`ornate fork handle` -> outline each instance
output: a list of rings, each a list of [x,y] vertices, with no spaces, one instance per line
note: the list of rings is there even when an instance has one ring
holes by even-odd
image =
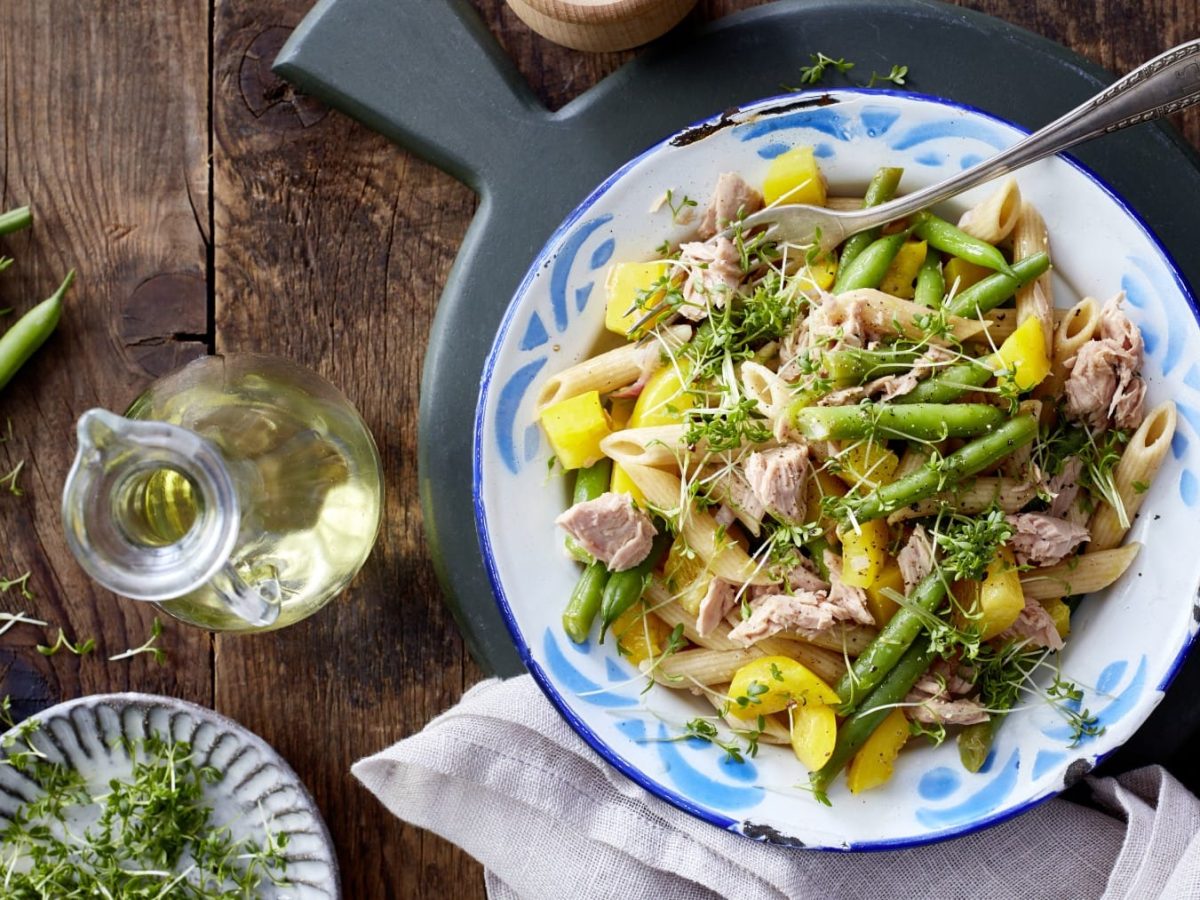
[[[1100,93],[1011,147],[947,180],[886,204],[845,215],[846,235],[903,217],[1004,174],[1097,136],[1168,115],[1200,102],[1200,38],[1168,51],[1140,66]]]

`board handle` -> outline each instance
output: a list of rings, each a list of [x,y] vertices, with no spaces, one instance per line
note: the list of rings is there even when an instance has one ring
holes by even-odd
[[[467,0],[421,0],[412,3],[393,0],[319,0],[287,41],[273,64],[274,71],[306,92],[343,111],[453,175],[480,193],[492,174],[501,175],[528,143],[529,133],[549,116]]]

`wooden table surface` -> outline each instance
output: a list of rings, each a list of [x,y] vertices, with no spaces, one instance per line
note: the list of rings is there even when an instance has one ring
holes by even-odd
[[[416,413],[424,340],[442,286],[477,202],[468,189],[341,115],[295,94],[268,71],[275,53],[309,5],[295,0],[157,0],[147,3],[88,0],[0,0],[0,208],[32,204],[37,226],[2,245],[19,262],[0,282],[0,305],[24,309],[74,266],[80,271],[58,334],[4,392],[0,414],[12,421],[13,439],[0,445],[0,473],[24,459],[21,497],[0,492],[0,578],[29,571],[33,600],[12,592],[0,595],[0,610],[24,610],[52,623],[50,634],[25,625],[0,638],[0,696],[10,694],[22,714],[85,693],[133,690],[167,694],[214,707],[266,738],[292,764],[314,795],[336,840],[346,898],[483,896],[481,868],[449,843],[393,820],[348,774],[352,761],[415,731],[481,677],[442,604],[422,533],[416,473]],[[214,636],[169,620],[162,641],[169,659],[160,667],[147,656],[110,664],[104,657],[143,643],[156,609],[115,597],[89,582],[66,550],[58,501],[74,449],[73,422],[89,406],[121,410],[156,376],[213,350],[253,350],[285,355],[329,377],[355,401],[379,440],[388,492],[383,530],[374,554],[350,590],[310,620],[280,632],[252,637]],[[1200,31],[1196,0],[1060,2],[1056,0],[972,0],[965,3],[1058,41],[1120,73]],[[619,66],[630,54],[585,55],[550,45],[535,36],[497,0],[474,0],[487,22],[547,106],[559,107]],[[96,637],[95,654],[42,657],[34,649],[61,625],[72,638]],[[710,20],[758,0],[701,0],[693,16]],[[1200,147],[1200,116],[1182,122],[1189,141]]]

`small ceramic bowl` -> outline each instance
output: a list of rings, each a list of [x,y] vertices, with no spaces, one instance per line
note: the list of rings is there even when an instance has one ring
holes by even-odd
[[[657,38],[682,20],[695,4],[697,0],[508,0],[509,8],[534,31],[549,40],[573,49],[595,52],[607,52],[635,47]]]
[[[651,792],[725,829],[807,847],[834,849],[898,848],[962,834],[1013,816],[1065,788],[1133,734],[1158,703],[1200,626],[1200,608],[1194,608],[1200,576],[1200,556],[1194,548],[1200,489],[1200,334],[1193,300],[1168,255],[1139,217],[1094,175],[1067,158],[1046,159],[1017,173],[1023,195],[1037,205],[1050,229],[1056,302],[1064,307],[1089,294],[1103,300],[1124,289],[1128,313],[1145,336],[1148,404],[1174,398],[1181,419],[1172,449],[1129,536],[1145,545],[1129,571],[1109,590],[1087,598],[1077,612],[1061,662],[1064,675],[1084,689],[1083,705],[1096,715],[1104,733],[1072,743],[1070,729],[1050,705],[1031,705],[1008,716],[983,771],[972,775],[961,767],[954,742],[905,750],[888,784],[854,796],[839,779],[826,809],[804,791],[805,773],[787,748],[763,746],[756,759],[740,765],[722,761],[723,751],[699,742],[662,742],[710,707],[688,693],[656,687],[645,694],[633,668],[616,654],[614,643],[575,645],[561,632],[560,613],[579,574],[552,522],[569,503],[566,479],[547,478],[548,447],[534,419],[534,399],[544,378],[587,356],[603,329],[603,277],[610,262],[647,259],[664,238],[679,239],[687,229],[648,209],[669,188],[704,201],[721,171],[736,171],[760,185],[771,159],[795,145],[812,145],[834,193],[859,195],[879,165],[903,166],[905,191],[936,182],[1016,142],[1025,132],[992,116],[936,98],[875,91],[837,91],[768,100],[694,127],[633,159],[594,191],[558,229],[534,262],[507,312],[485,369],[477,415],[475,485],[479,536],[496,595],[523,659],[552,702],[601,757]],[[948,205],[952,217],[988,192],[986,185]]]
[[[133,765],[121,739],[137,742],[149,735],[191,743],[197,763],[215,768],[219,777],[204,789],[216,825],[229,827],[234,840],[250,839],[263,844],[265,815],[275,834],[287,836],[285,877],[287,886],[261,885],[257,897],[281,900],[337,900],[341,896],[336,856],[325,823],[302,782],[277,752],[258,736],[212,710],[169,697],[135,693],[88,696],[58,704],[30,717],[41,724],[30,739],[33,746],[52,762],[77,770],[90,785],[101,787],[110,779],[128,777]],[[10,766],[0,765],[0,831],[6,826],[19,807],[38,796],[37,786]]]

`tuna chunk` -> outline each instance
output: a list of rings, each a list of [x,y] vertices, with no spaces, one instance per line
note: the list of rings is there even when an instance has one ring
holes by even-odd
[[[803,518],[805,511],[804,483],[807,469],[807,447],[802,444],[793,444],[751,453],[744,466],[745,476],[752,492],[766,510],[783,520],[797,522]]]
[[[909,718],[926,724],[967,725],[989,720],[989,715],[979,702],[962,698],[974,689],[972,681],[963,675],[970,672],[961,666],[958,660],[938,659],[928,673],[918,680],[906,698],[905,703],[918,704],[905,709]]]
[[[793,594],[769,594],[758,598],[751,603],[751,615],[735,626],[729,634],[730,639],[747,646],[785,630],[793,630],[808,633],[820,632],[830,628],[835,622],[833,607],[827,602],[825,593],[801,591]]]
[[[933,549],[923,526],[917,524],[906,543],[897,556],[897,562],[901,570],[906,595],[929,574],[933,567]]]
[[[794,590],[816,592],[824,591],[828,592],[830,586],[814,571],[805,563],[798,564],[787,574],[787,582],[790,588]]]
[[[939,346],[930,346],[914,363],[911,369],[903,373],[884,376],[873,380],[864,385],[865,394],[875,400],[886,402],[909,393],[917,387],[919,381],[955,359],[955,354]]]
[[[1145,384],[1139,374],[1143,357],[1143,342],[1139,331],[1122,312],[1120,305],[1124,296],[1123,292],[1106,303],[1101,315],[1099,336],[1085,343],[1066,364],[1070,374],[1065,384],[1067,415],[1096,429],[1106,428],[1110,423],[1118,428],[1133,428],[1140,424],[1143,415]]]
[[[702,239],[708,239],[730,224],[761,209],[763,204],[763,196],[735,173],[723,173],[719,177],[712,196],[698,227],[698,236]]]
[[[1045,487],[1053,498],[1047,512],[1051,517],[1060,518],[1065,518],[1072,508],[1080,490],[1079,479],[1082,469],[1082,460],[1075,455],[1066,461],[1061,472],[1051,478]]]
[[[734,244],[725,237],[719,236],[709,241],[684,243],[680,246],[681,256],[678,264],[686,276],[682,289],[684,302],[677,311],[690,321],[699,321],[708,315],[710,303],[715,308],[722,308],[726,300],[739,286],[744,276],[738,251]]]
[[[713,577],[709,584],[707,591],[699,606],[697,618],[697,631],[701,637],[707,636],[736,605],[738,588],[736,584],[720,577]]]
[[[1007,514],[1006,519],[1015,530],[1008,543],[1020,565],[1046,566],[1058,563],[1089,538],[1089,534],[1086,528],[1063,519],[1040,513]]]
[[[630,569],[644,560],[651,550],[653,538],[657,533],[647,514],[636,507],[628,494],[608,492],[593,500],[577,503],[560,515],[556,520],[584,549],[614,572]]]
[[[861,588],[848,585],[843,582],[841,576],[843,561],[839,555],[827,550],[824,555],[824,560],[829,571],[830,583],[828,602],[834,609],[834,617],[840,621],[851,621],[870,626],[875,624],[875,620],[867,608],[865,591]]]
[[[1054,620],[1038,601],[1027,598],[1023,609],[1013,624],[1009,628],[997,635],[997,639],[1001,642],[1012,639],[1026,642],[1031,646],[1043,647],[1058,651],[1065,645],[1057,630]]]

